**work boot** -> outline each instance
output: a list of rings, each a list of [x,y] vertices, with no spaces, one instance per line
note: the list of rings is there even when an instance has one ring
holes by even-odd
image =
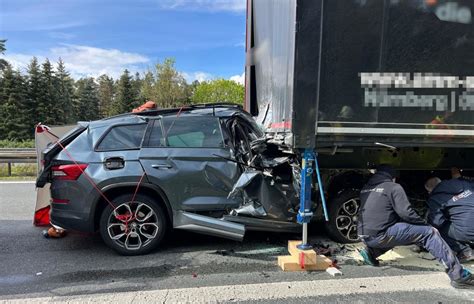
[[[65,236],[66,232],[64,229],[57,229],[53,227],[50,227],[48,230],[44,230],[43,232],[43,236],[46,238],[61,238]]]
[[[463,274],[461,278],[457,280],[453,280],[452,279],[451,284],[454,288],[461,289],[474,289],[474,279],[472,275],[469,270],[465,269],[463,270]]]
[[[460,263],[466,263],[474,261],[474,257],[471,252],[471,254],[469,254],[461,253],[457,255],[457,257]]]
[[[375,258],[373,256],[369,248],[367,247],[364,248],[359,250],[358,249],[359,254],[363,257],[364,264],[376,267],[380,266],[379,265],[379,261]]]

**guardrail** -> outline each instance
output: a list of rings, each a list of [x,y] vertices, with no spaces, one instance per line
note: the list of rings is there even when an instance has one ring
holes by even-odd
[[[8,176],[11,176],[12,171],[11,167],[13,163],[36,163],[36,150],[33,148],[0,148],[0,163],[7,163],[8,169]]]

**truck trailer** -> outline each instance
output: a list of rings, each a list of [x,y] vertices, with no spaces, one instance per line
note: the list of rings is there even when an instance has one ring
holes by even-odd
[[[462,169],[464,175],[471,176],[474,141],[474,30],[473,20],[474,2],[465,0],[247,0],[245,88],[245,108],[264,126],[267,141],[278,146],[280,150],[300,156],[303,149],[313,149],[317,153],[323,177],[324,195],[328,201],[329,217],[327,231],[333,239],[343,242],[357,242],[357,214],[359,206],[359,190],[377,164],[390,164],[400,171],[399,183],[404,187],[413,204],[422,208],[426,197],[424,182],[431,176],[451,178],[450,171],[453,167]],[[318,185],[313,185],[315,211],[322,210],[317,193]]]

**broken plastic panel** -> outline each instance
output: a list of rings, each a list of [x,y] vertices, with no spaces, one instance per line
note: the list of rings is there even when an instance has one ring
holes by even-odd
[[[285,221],[294,221],[296,214],[295,207],[297,203],[295,200],[295,195],[293,187],[283,184],[276,183],[273,177],[266,176],[263,172],[253,169],[247,169],[242,174],[232,190],[229,194],[229,198],[240,198],[243,202],[241,206],[231,211],[232,215],[245,215]]]

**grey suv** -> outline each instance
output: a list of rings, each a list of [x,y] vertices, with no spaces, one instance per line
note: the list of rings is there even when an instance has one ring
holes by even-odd
[[[230,210],[235,210],[242,202],[239,196],[229,197],[229,193],[242,175],[243,167],[253,156],[249,145],[264,135],[251,116],[239,107],[225,104],[199,105],[184,108],[159,110],[117,116],[97,121],[82,123],[59,140],[60,144],[53,144],[43,151],[44,168],[37,180],[37,187],[43,187],[50,182],[51,204],[50,223],[63,228],[86,232],[99,231],[105,243],[119,253],[127,255],[144,254],[155,248],[171,228],[183,229],[241,240],[249,223],[227,220],[223,216],[230,216]]]

